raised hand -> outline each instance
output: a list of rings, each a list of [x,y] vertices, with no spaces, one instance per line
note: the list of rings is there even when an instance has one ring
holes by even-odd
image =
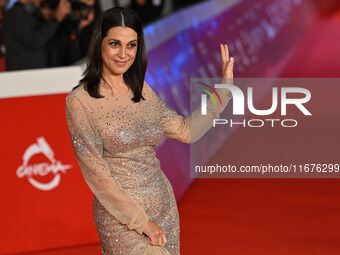
[[[229,51],[228,46],[227,44],[220,44],[221,51],[222,67],[222,78],[225,79],[232,79],[233,77],[233,73],[234,59],[232,56],[230,59],[229,55]]]

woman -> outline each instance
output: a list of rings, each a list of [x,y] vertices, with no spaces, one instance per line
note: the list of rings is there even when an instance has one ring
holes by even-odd
[[[196,141],[211,125],[211,116],[216,117],[223,110],[230,99],[228,90],[220,91],[224,106],[217,109],[212,102],[208,100],[208,114],[204,118],[194,113],[186,118],[179,115],[162,101],[144,80],[147,62],[142,26],[137,16],[132,10],[115,7],[104,12],[99,18],[95,26],[88,52],[88,64],[83,78],[66,98],[66,117],[76,157],[85,180],[94,194],[93,205],[94,219],[103,254],[145,254],[176,255],[180,254],[179,229],[179,215],[172,187],[162,170],[153,148],[161,141],[163,135],[169,138],[186,143]],[[232,77],[233,60],[229,60],[227,45],[221,45],[223,77],[228,78]],[[203,128],[196,129],[194,137],[190,131],[190,123],[199,121]]]

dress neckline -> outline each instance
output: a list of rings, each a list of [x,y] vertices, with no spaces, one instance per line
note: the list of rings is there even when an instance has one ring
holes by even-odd
[[[132,91],[130,87],[128,87],[128,92],[125,94],[111,94],[111,89],[103,88],[105,87],[100,87],[102,91],[106,91],[104,92],[110,95],[109,96],[114,98],[119,97],[125,97],[130,96]],[[106,92],[107,91],[109,92]]]
[[[114,94],[110,96],[118,97],[122,97],[129,96],[131,91],[130,87],[129,86],[128,91],[126,94]]]

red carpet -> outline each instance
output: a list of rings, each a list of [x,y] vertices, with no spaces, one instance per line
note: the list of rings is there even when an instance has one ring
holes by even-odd
[[[340,182],[336,180],[288,180],[278,179],[258,180],[254,179],[241,180],[237,179],[231,180],[218,180],[198,180],[180,204],[181,224],[181,254],[250,254],[254,255],[279,254],[285,255],[290,254],[340,254],[339,237],[339,231],[340,219],[339,215],[340,205],[338,198],[340,191]]]

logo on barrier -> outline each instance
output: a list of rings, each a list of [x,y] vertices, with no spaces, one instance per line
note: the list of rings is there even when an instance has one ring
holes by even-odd
[[[36,188],[40,190],[47,191],[51,190],[55,188],[59,185],[61,178],[61,172],[65,174],[67,169],[71,169],[72,165],[64,165],[59,161],[54,158],[54,152],[46,141],[44,137],[38,137],[36,143],[29,146],[24,153],[23,157],[23,161],[22,165],[18,168],[16,173],[19,178],[27,177],[28,181]],[[37,164],[29,165],[29,162],[32,157],[39,154],[43,154],[50,162],[46,162]],[[51,172],[54,176],[53,179],[47,183],[42,183],[36,180],[34,177],[43,176],[50,174]]]

